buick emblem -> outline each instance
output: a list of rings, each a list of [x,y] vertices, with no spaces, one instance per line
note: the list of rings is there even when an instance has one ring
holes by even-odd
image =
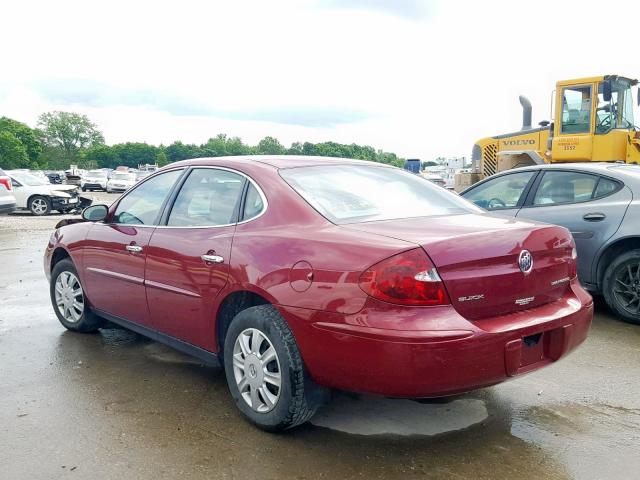
[[[522,273],[526,275],[532,271],[533,265],[533,258],[531,253],[527,250],[522,250],[519,255],[518,260],[518,265]]]

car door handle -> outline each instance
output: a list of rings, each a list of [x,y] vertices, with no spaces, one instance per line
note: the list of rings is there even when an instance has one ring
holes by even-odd
[[[135,245],[127,245],[126,248],[126,250],[132,253],[138,253],[142,252],[143,248],[143,247]]]
[[[586,221],[595,222],[604,220],[607,216],[603,213],[595,212],[591,213],[588,213],[583,216],[583,219]]]
[[[222,263],[224,262],[224,258],[222,256],[210,254],[206,254],[201,256],[201,259],[206,263]]]

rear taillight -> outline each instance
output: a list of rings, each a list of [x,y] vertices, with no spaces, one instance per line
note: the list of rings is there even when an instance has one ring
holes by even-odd
[[[571,253],[571,258],[569,262],[569,276],[571,280],[572,280],[577,277],[577,251],[575,246],[574,246]]]
[[[423,306],[445,305],[450,303],[449,299],[443,284],[434,266],[422,249],[417,248],[386,259],[370,267],[361,274],[359,281],[360,288],[369,295],[377,299],[391,303],[404,305]]]
[[[0,185],[3,185],[8,191],[12,191],[12,186],[10,178],[6,177],[0,177]]]

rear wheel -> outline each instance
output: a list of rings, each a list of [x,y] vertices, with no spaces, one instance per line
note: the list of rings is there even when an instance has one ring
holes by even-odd
[[[224,368],[230,392],[238,408],[249,420],[260,428],[269,431],[278,431],[297,426],[308,421],[326,398],[326,391],[312,382],[305,370],[302,359],[293,335],[288,326],[277,310],[272,305],[261,305],[241,311],[230,324],[224,343]]]
[[[104,320],[92,313],[88,307],[85,294],[76,269],[73,263],[70,259],[63,259],[54,266],[51,277],[50,290],[50,295],[52,304],[57,317],[64,327],[70,330],[80,332],[91,332],[95,331],[102,326]]]
[[[603,291],[605,299],[610,308],[622,319],[628,322],[636,324],[640,324],[640,249],[630,251],[621,255],[614,259],[605,272],[603,282]]]
[[[28,207],[32,214],[39,216],[48,215],[51,211],[51,203],[49,199],[43,196],[38,195],[30,198]]]

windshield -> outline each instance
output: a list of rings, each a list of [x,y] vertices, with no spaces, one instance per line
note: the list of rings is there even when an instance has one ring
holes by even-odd
[[[92,171],[88,172],[86,176],[88,177],[97,178],[107,178],[107,176],[106,172],[98,170],[99,171]]]
[[[117,173],[113,174],[112,179],[117,180],[134,180],[135,176],[133,174],[127,173]]]
[[[632,91],[630,83],[628,80],[621,79],[611,80],[612,90],[612,97],[610,102],[604,101],[603,88],[603,83],[600,83],[598,90],[598,102],[596,112],[597,119],[596,128],[596,133],[606,133],[615,128],[628,129],[634,127],[633,104]]]
[[[26,172],[11,172],[10,175],[21,184],[29,186],[37,186],[48,185],[50,184],[46,178],[42,178],[38,177]]]
[[[398,169],[385,167],[350,165],[329,165],[321,166],[301,167],[281,170],[280,174],[307,202],[326,218],[337,224],[344,224],[361,222],[459,213],[482,212],[481,210],[465,200],[418,176]]]

